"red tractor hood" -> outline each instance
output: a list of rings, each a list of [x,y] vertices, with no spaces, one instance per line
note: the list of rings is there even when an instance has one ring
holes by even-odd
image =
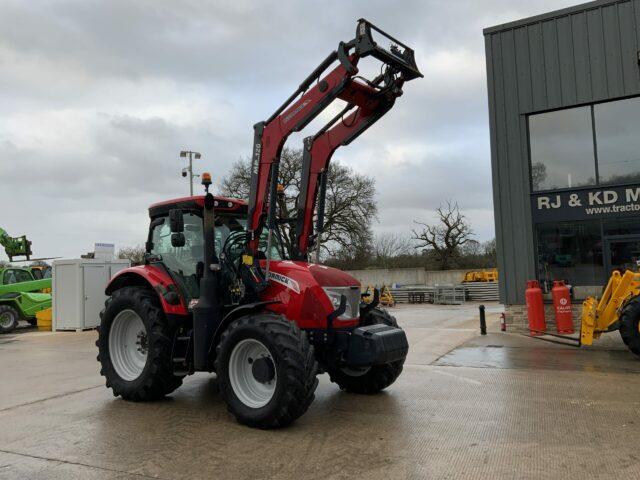
[[[312,279],[319,285],[323,287],[330,287],[328,286],[340,287],[344,286],[351,287],[360,287],[360,283],[357,279],[345,272],[338,269],[322,265],[300,261],[295,261],[285,260],[283,261],[272,261],[270,265],[270,271],[278,273],[287,276],[299,282],[301,281],[306,284]],[[261,261],[262,268],[265,268],[267,262]]]
[[[359,281],[350,275],[340,270],[326,266],[298,261],[271,261],[268,277],[270,285],[260,296],[262,300],[269,301],[274,300],[278,302],[268,307],[272,310],[282,314],[288,318],[296,321],[301,328],[323,328],[326,324],[326,318],[335,308],[324,291],[323,287],[350,287],[359,289],[360,285]],[[355,318],[338,322],[343,326],[350,326],[357,325],[359,320]],[[266,268],[266,261],[261,261],[262,268]]]
[[[308,264],[308,268],[315,280],[322,286],[356,286],[360,287],[360,283],[357,279],[345,272],[334,268],[316,264]]]

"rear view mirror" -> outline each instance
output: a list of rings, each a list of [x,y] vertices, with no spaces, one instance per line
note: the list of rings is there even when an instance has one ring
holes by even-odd
[[[170,231],[173,233],[180,233],[184,231],[184,221],[183,214],[182,210],[176,209],[172,209],[169,211]]]
[[[182,232],[178,232],[176,233],[172,233],[171,236],[171,243],[172,247],[177,248],[184,247],[185,245],[185,237],[183,233]]]

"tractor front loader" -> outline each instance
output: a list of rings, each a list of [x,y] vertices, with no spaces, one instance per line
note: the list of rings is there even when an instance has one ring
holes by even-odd
[[[101,372],[115,396],[134,401],[155,400],[176,390],[185,376],[199,371],[216,373],[221,394],[237,421],[253,427],[266,428],[286,426],[306,412],[314,398],[318,372],[328,372],[330,380],[349,393],[374,394],[392,385],[401,373],[408,350],[408,338],[392,316],[378,307],[379,291],[370,304],[361,303],[360,282],[345,272],[309,261],[310,249],[317,246],[322,232],[327,169],[334,150],[351,142],[393,107],[406,82],[422,76],[415,62],[413,50],[363,19],[357,22],[355,39],[340,44],[268,119],[254,125],[253,163],[249,202],[210,194],[211,175],[201,174],[206,194],[152,204],[144,265],[122,270],[109,283],[97,343]],[[295,218],[282,218],[277,209],[280,154],[289,134],[300,131],[337,99],[347,103],[341,114],[305,142],[300,196]],[[285,257],[276,226],[286,222],[296,229],[297,246],[293,259]],[[359,75],[358,62],[366,58],[381,62],[381,74],[370,80]]]
[[[13,262],[14,257],[24,256],[29,261],[32,254],[31,248],[32,242],[24,235],[17,237],[11,237],[4,229],[0,228],[0,244],[4,247],[6,255],[8,256],[10,262]]]
[[[599,301],[593,297],[587,298],[583,303],[581,323],[580,345],[592,345],[594,339],[598,339],[602,333],[618,330],[624,342],[632,353],[640,356],[640,273],[628,270],[623,274],[617,271],[613,272]]]

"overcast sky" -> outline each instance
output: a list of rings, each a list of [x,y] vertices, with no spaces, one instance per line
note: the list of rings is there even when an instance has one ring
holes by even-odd
[[[93,249],[94,242],[115,242],[118,247],[144,243],[148,222],[147,205],[188,192],[178,151],[189,148],[203,153],[195,168],[210,171],[216,182],[226,174],[232,162],[251,153],[253,124],[268,117],[340,40],[353,39],[357,18],[365,17],[412,47],[425,78],[408,83],[394,109],[353,144],[336,152],[334,159],[375,178],[380,215],[374,231],[409,234],[413,219],[432,221],[434,209],[444,200],[456,200],[470,221],[480,242],[494,237],[483,28],[575,4],[571,0],[339,1],[256,1],[204,2],[165,0],[135,1],[72,1],[0,0],[0,225],[12,235],[27,234],[33,242],[34,255],[74,257]],[[301,146],[300,135],[288,141],[287,146]],[[318,121],[303,132],[309,135]]]

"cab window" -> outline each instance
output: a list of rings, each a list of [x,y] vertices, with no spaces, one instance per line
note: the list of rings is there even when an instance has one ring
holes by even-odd
[[[3,280],[3,284],[11,284],[23,282],[32,281],[33,277],[27,271],[18,269],[10,269],[5,271]]]
[[[168,218],[165,217],[163,222],[154,226],[151,237],[152,246],[151,253],[161,256],[164,264],[178,277],[178,281],[190,298],[199,298],[199,280],[196,275],[198,262],[202,262],[203,256],[203,227],[201,217],[192,213],[185,212],[183,216],[184,220],[184,227],[185,245],[181,247],[172,247],[171,242],[171,233]]]

